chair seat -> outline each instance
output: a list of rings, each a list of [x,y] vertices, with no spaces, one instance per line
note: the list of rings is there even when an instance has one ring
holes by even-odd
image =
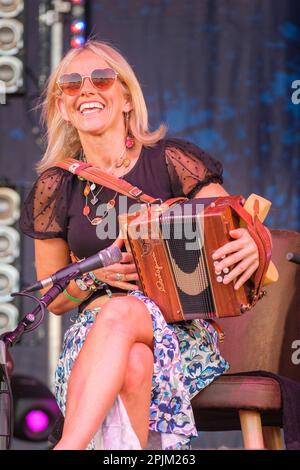
[[[242,409],[267,411],[270,410],[280,410],[282,405],[281,398],[281,393],[279,383],[274,379],[266,377],[223,375],[217,379],[211,384],[197,395],[192,401],[192,405],[193,409]]]

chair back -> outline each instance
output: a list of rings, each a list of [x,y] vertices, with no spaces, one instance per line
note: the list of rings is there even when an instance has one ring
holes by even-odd
[[[272,372],[300,382],[300,266],[286,260],[286,256],[288,252],[300,253],[300,234],[296,232],[283,230],[271,230],[273,239],[273,250],[272,259],[279,271],[279,281],[266,287],[267,295],[250,311],[239,317],[222,318],[218,322],[225,332],[225,340],[220,346],[222,354],[229,362],[231,367],[228,373],[233,373],[260,370]]]

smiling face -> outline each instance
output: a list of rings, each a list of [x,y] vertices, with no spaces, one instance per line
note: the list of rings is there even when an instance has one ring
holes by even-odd
[[[57,99],[58,108],[62,117],[78,130],[79,135],[85,134],[100,135],[109,132],[113,135],[115,131],[124,133],[124,118],[123,113],[131,110],[132,106],[130,100],[126,95],[120,82],[117,77],[109,89],[102,91],[95,87],[89,78],[85,78],[82,87],[76,96],[72,96],[62,93]],[[106,61],[91,51],[86,50],[82,52],[70,62],[64,70],[62,74],[79,73],[83,76],[90,76],[95,69],[106,69],[111,67]]]

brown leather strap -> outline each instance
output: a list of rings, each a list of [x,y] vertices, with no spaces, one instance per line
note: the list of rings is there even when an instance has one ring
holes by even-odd
[[[134,199],[139,202],[150,203],[154,203],[156,199],[146,194],[144,194],[142,190],[126,181],[104,172],[98,168],[91,165],[72,158],[69,158],[55,164],[61,168],[62,168],[87,180],[104,186]]]

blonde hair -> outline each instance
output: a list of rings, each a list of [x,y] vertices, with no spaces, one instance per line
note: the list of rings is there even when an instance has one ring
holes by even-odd
[[[73,49],[68,52],[54,71],[49,78],[44,94],[44,99],[42,105],[42,117],[47,129],[46,137],[47,141],[47,146],[46,151],[42,159],[37,166],[38,174],[52,166],[57,162],[69,157],[75,157],[81,152],[81,144],[77,130],[62,118],[57,108],[56,100],[59,95],[57,85],[57,80],[67,65],[75,58],[84,51],[91,51],[101,57],[111,67],[118,73],[123,87],[131,99],[133,108],[130,112],[128,125],[132,136],[143,145],[148,146],[153,146],[166,135],[166,127],[163,123],[153,132],[149,131],[148,118],[148,113],[142,90],[132,68],[121,54],[113,47],[107,43],[94,40],[89,40],[80,49]]]

